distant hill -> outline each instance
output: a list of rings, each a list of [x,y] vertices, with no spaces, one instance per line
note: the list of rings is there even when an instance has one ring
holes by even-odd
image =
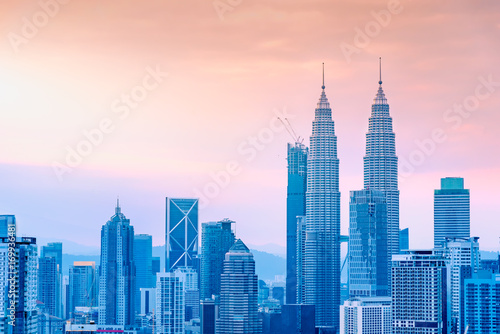
[[[260,279],[267,280],[274,280],[276,275],[285,275],[286,266],[286,262],[284,258],[273,254],[251,249],[256,263],[256,272]],[[94,261],[98,266],[100,262],[100,255],[85,255],[63,254],[63,275],[69,275],[69,266],[72,265],[74,261]],[[164,246],[155,246],[153,249],[153,257],[160,257],[161,272],[164,270],[164,258],[165,260]]]

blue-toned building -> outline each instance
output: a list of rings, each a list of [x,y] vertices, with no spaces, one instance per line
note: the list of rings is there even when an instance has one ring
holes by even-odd
[[[0,215],[0,237],[7,237],[8,235],[8,230],[9,226],[16,228],[16,220],[14,215]]]
[[[235,240],[235,236],[231,226],[236,222],[226,219],[216,222],[202,223],[201,257],[201,299],[210,299],[214,295],[220,295],[221,276],[223,272],[223,266],[225,255],[234,244]]]
[[[39,275],[38,292],[39,300],[44,303],[47,311],[50,315],[62,318],[62,243],[58,242],[54,242],[41,247],[41,255],[39,261]]]
[[[496,333],[500,333],[500,275],[485,271],[480,271],[476,274],[472,274],[472,278],[465,279],[464,283],[465,289],[465,323],[469,325],[468,334]]]
[[[399,233],[399,244],[400,252],[404,251],[402,250],[407,250],[410,248],[409,243],[409,228],[404,228],[406,229],[401,229]]]
[[[335,126],[332,116],[332,110],[325,92],[324,81],[321,94],[315,110],[315,117],[313,121],[309,152],[307,163],[306,221],[306,232],[304,266],[304,303],[315,305],[316,325],[339,330],[340,281],[341,268],[340,261],[340,203],[339,180],[339,160],[337,156],[337,138],[335,134]]]
[[[450,302],[447,292],[447,259],[441,254],[432,250],[408,250],[400,254],[392,256],[392,334],[450,334]]]
[[[389,105],[382,87],[381,72],[378,84],[379,84],[378,90],[372,104],[368,130],[366,137],[366,153],[363,159],[364,167],[364,189],[375,190],[381,191],[385,194],[387,209],[387,248],[389,256],[388,269],[390,274],[390,256],[400,253],[399,238],[399,201],[398,178],[398,158],[396,154],[395,134],[393,130],[392,120],[389,110]]]
[[[434,248],[443,247],[446,238],[470,238],[470,193],[469,189],[464,189],[464,179],[456,177],[447,177],[441,179],[441,188],[434,191]]]
[[[315,309],[314,305],[296,304],[288,304],[282,306],[281,314],[282,326],[282,332],[288,334],[315,334]]]
[[[69,270],[68,302],[68,310],[70,318],[73,318],[77,307],[83,307],[92,308],[98,306],[98,279],[96,273],[96,269],[95,262],[91,261],[75,261]]]
[[[38,251],[36,243],[36,238],[26,237],[17,237],[13,235],[10,237],[4,237],[0,238],[0,324],[0,333],[11,334],[36,334],[38,331],[37,289],[38,273],[37,265],[38,259]],[[9,269],[10,264],[9,259],[9,255],[15,255],[10,257],[16,266],[16,271],[12,274]],[[9,291],[13,292],[16,298],[9,297]],[[14,313],[12,317],[10,312],[9,307],[14,309]]]
[[[105,225],[101,228],[101,247],[99,283],[99,325],[116,325],[129,326],[134,324],[135,320],[135,284],[134,245],[134,229],[130,222],[122,212],[118,202],[115,211],[115,213]]]
[[[388,225],[386,197],[384,192],[377,190],[369,189],[357,191],[351,191],[350,196],[350,216],[348,252],[349,256],[349,294],[351,298],[356,297],[367,297],[390,296],[390,267],[391,255],[388,248]]]
[[[216,322],[216,334],[260,334],[262,331],[262,325],[259,319],[258,308],[258,279],[255,273],[255,261],[251,252],[239,238],[225,255],[223,274],[221,278],[221,291],[220,298],[219,317]]]
[[[189,267],[193,266],[193,259],[198,252],[198,199],[194,199],[166,198],[166,258],[165,271],[169,272],[180,266]]]
[[[134,260],[136,271],[136,278],[135,307],[136,313],[139,313],[141,309],[141,288],[147,289],[155,286],[156,277],[153,276],[152,261],[152,236],[145,234],[136,234],[134,237]]]
[[[288,170],[287,199],[287,224],[286,273],[286,302],[294,305],[297,301],[297,243],[297,216],[305,216],[306,212],[307,169],[307,160],[308,150],[306,146],[298,141],[293,144],[288,144],[287,152]]]

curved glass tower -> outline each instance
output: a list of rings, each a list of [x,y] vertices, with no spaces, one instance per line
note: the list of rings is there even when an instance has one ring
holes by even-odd
[[[331,108],[325,93],[324,81],[321,95],[315,111],[307,168],[306,217],[306,233],[304,267],[304,286],[305,303],[316,305],[316,326],[339,327],[340,281],[340,203],[339,180],[339,161],[337,157],[337,139],[335,134]]]

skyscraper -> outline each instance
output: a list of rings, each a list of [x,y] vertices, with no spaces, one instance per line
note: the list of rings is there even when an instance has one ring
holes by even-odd
[[[442,247],[446,237],[451,238],[470,238],[470,194],[469,189],[464,189],[464,178],[447,177],[441,179],[441,188],[434,191],[434,248]]]
[[[476,274],[472,274],[472,278],[465,279],[464,286],[465,299],[464,297],[465,306],[464,323],[470,325],[468,333],[472,334],[495,333],[500,333],[500,275],[485,271],[480,271]]]
[[[447,294],[447,275],[446,260],[442,255],[431,250],[409,250],[401,254],[392,256],[392,334],[444,334],[449,333],[449,300]]]
[[[0,333],[13,334],[36,334],[38,329],[37,318],[37,253],[36,238],[24,237],[17,237],[13,234],[8,237],[4,237],[0,238],[0,325]],[[12,272],[8,267],[12,265],[17,269]]]
[[[216,323],[216,334],[260,334],[262,330],[262,326],[258,314],[258,279],[255,273],[255,262],[252,254],[242,241],[239,238],[226,254],[224,262],[224,268],[221,280],[220,309],[220,316]]]
[[[156,305],[155,314],[156,332],[166,334],[184,334],[185,320],[185,297],[183,284],[180,277],[173,272],[165,272],[157,274],[156,291]]]
[[[220,288],[221,276],[223,272],[223,266],[225,255],[235,242],[235,236],[231,226],[236,222],[227,219],[217,222],[202,223],[201,263],[201,299],[212,298],[212,295],[220,295]]]
[[[44,303],[46,312],[52,316],[56,316],[58,309],[61,308],[60,299],[60,291],[58,291],[58,283],[59,279],[58,274],[58,266],[56,262],[56,258],[50,257],[40,257],[38,261],[38,300]]]
[[[296,251],[296,303],[300,304],[304,303],[305,299],[305,294],[304,271],[305,242],[306,236],[306,216],[297,216],[297,225],[296,242],[297,242]]]
[[[349,258],[349,294],[351,298],[356,297],[365,297],[390,296],[389,283],[391,276],[388,262],[392,261],[388,249],[387,206],[384,192],[371,189],[369,190],[351,191],[350,196],[350,217],[348,250]]]
[[[76,307],[95,307],[98,305],[97,282],[95,262],[89,261],[75,261],[69,270],[69,305],[68,307],[70,315],[72,318]]]
[[[406,229],[401,229],[399,233],[399,242],[400,252],[404,250],[408,250],[409,248],[409,228],[404,228]]]
[[[193,258],[198,252],[198,199],[184,199],[166,198],[166,260],[165,271],[168,272],[173,270],[179,266],[191,267]]]
[[[295,142],[294,146],[289,143],[287,152],[288,170],[287,201],[287,227],[286,282],[286,298],[287,304],[296,304],[297,294],[297,216],[305,216],[306,210],[307,169],[307,159],[308,149],[301,142]]]
[[[13,215],[0,215],[0,237],[7,237],[8,235],[8,230],[9,226],[15,228],[16,224],[15,216]]]
[[[480,265],[480,258],[478,237],[468,238],[469,239],[459,238],[445,238],[443,250],[444,256],[448,261],[448,294],[450,301],[451,327],[452,333],[462,334],[465,330],[466,324],[464,320],[464,280],[472,277],[473,274],[478,272]]]
[[[384,192],[386,198],[387,210],[387,234],[389,258],[393,255],[399,253],[399,201],[398,178],[398,159],[396,155],[395,136],[393,131],[392,120],[389,111],[389,106],[382,87],[381,72],[380,70],[379,87],[371,108],[371,115],[369,119],[369,127],[366,136],[366,153],[363,159],[364,167],[364,188],[371,190],[379,190]],[[390,272],[391,261],[388,262]]]
[[[141,308],[140,302],[141,296],[140,288],[150,288],[154,287],[156,277],[153,277],[152,264],[152,236],[145,234],[139,234],[134,236],[134,263],[136,268],[135,309],[138,314]]]
[[[135,320],[135,269],[133,253],[134,239],[134,228],[130,224],[130,220],[126,218],[117,202],[115,213],[105,225],[103,225],[101,232],[101,250],[99,292],[99,325],[123,325],[125,326],[133,324]]]
[[[304,266],[305,304],[315,304],[316,326],[339,327],[340,281],[340,203],[339,180],[339,161],[337,157],[337,139],[332,118],[332,111],[325,92],[324,79],[323,81],[322,92],[315,111],[315,118],[312,125],[312,135],[310,139],[310,149],[307,164],[306,221],[306,233]]]
[[[190,267],[179,267],[174,270],[176,277],[179,277],[181,282],[182,282],[184,295],[185,305],[185,322],[189,321],[193,318],[199,318],[200,298],[200,293],[198,287],[198,275],[197,271]]]

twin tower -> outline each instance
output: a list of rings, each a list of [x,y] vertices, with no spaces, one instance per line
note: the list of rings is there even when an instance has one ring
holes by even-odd
[[[341,256],[339,169],[339,160],[337,154],[337,141],[331,106],[326,96],[323,78],[322,92],[315,111],[309,150],[303,143],[288,144],[287,230],[287,259],[286,296],[287,304],[315,304],[316,327],[339,328]],[[387,102],[380,77],[378,90],[373,102],[366,142],[366,153],[364,157],[364,189],[350,193],[349,264],[350,296],[390,296],[390,275],[391,255],[399,253],[399,212],[398,161],[395,150],[395,136]]]

